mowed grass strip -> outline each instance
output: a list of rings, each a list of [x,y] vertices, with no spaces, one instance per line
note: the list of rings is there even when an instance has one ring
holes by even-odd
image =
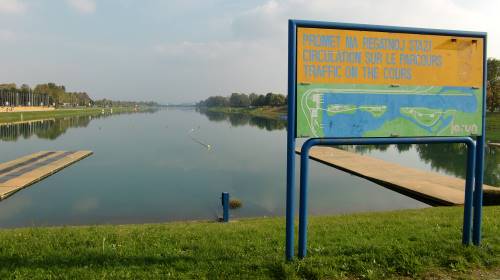
[[[59,109],[48,111],[19,112],[4,112],[0,113],[0,123],[9,123],[14,122],[35,120],[53,118],[69,117],[74,116],[96,115],[100,115],[104,109],[105,113],[110,113],[111,109],[112,109],[114,114],[130,112],[134,112],[134,107],[112,107],[114,108],[92,108],[70,109]]]
[[[310,218],[308,258],[287,263],[284,259],[285,219],[281,218],[244,219],[226,224],[211,222],[182,222],[158,224],[112,226],[55,227],[0,230],[0,279],[47,279],[52,278],[81,279],[162,279],[166,278],[177,279],[348,279],[356,278],[379,279],[416,277],[421,278],[443,277],[466,278],[500,273],[500,207],[484,207],[483,242],[481,247],[461,246],[461,230],[463,207],[450,207],[377,213],[357,214]]]

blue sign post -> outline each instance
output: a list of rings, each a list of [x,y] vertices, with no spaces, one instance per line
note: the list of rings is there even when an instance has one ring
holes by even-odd
[[[223,217],[222,221],[227,223],[228,221],[229,223],[229,193],[227,192],[222,192],[221,200],[223,208]]]
[[[309,151],[314,145],[362,145],[460,143],[467,145],[467,169],[465,186],[464,213],[462,243],[467,246],[472,241],[476,246],[481,242],[482,190],[485,141],[486,51],[486,33],[323,22],[289,20],[288,61],[288,120],[287,143],[286,248],[286,260],[292,260],[294,256],[295,172],[295,146],[297,137],[313,137],[304,142],[301,150],[299,228],[299,258],[305,257],[307,245],[307,186]],[[407,57],[417,58],[408,64]],[[366,51],[374,46],[377,51]],[[398,98],[398,102],[392,102],[393,97]],[[338,53],[344,54],[340,59]]]

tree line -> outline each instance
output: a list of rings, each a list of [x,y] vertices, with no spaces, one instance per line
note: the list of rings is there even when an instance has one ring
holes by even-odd
[[[489,58],[487,64],[487,98],[486,102],[487,106],[487,110],[491,112],[496,111],[500,111],[500,60],[493,58]]]
[[[202,107],[247,107],[254,106],[252,107],[271,106],[283,106],[287,104],[287,97],[280,94],[268,93],[265,95],[261,95],[253,93],[249,94],[239,93],[232,93],[229,97],[221,96],[212,96],[197,103],[197,106]],[[486,109],[491,112],[500,111],[500,59],[492,58],[488,58],[487,65],[487,93],[486,102],[487,106]]]
[[[52,83],[38,84],[32,89],[29,85],[24,84],[19,87],[14,83],[9,83],[7,84],[0,84],[0,97],[4,95],[12,95],[12,93],[29,93],[35,95],[48,95],[50,102],[44,105],[59,107],[78,107],[85,106],[110,107],[114,106],[123,107],[146,106],[159,106],[158,103],[151,101],[116,101],[107,99],[95,100],[89,97],[88,92],[67,92],[65,86]],[[1,106],[5,104],[0,104]]]
[[[287,97],[281,94],[268,93],[264,95],[252,93],[251,94],[239,93],[232,93],[229,97],[221,96],[212,96],[208,98],[197,103],[197,107],[255,107],[270,106],[274,107],[285,106],[287,103]]]
[[[137,106],[156,107],[160,106],[157,102],[149,101],[121,101],[111,100],[104,98],[105,99],[96,100],[94,101],[94,105],[100,107],[132,107]]]
[[[93,103],[93,101],[86,92],[67,92],[64,85],[58,85],[54,83],[49,83],[36,85],[33,89],[28,85],[24,84],[19,87],[14,83],[10,83],[8,84],[0,84],[0,94],[13,93],[30,93],[34,95],[43,95],[48,94],[50,101],[50,105],[58,107],[61,106],[91,106]]]

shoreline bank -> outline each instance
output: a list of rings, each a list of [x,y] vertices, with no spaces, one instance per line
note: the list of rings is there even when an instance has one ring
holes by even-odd
[[[215,112],[233,114],[245,114],[258,117],[262,117],[277,120],[281,120],[286,122],[287,113],[287,109],[286,105],[281,107],[262,107],[248,108],[226,107],[208,107],[205,109],[211,112]],[[487,142],[494,144],[490,146],[496,146],[500,145],[500,112],[488,112],[486,116],[486,132]]]
[[[0,124],[5,123],[10,123],[26,121],[39,120],[44,119],[65,117],[76,116],[88,116],[113,113],[114,114],[125,113],[144,112],[148,110],[148,108],[139,107],[136,111],[136,107],[112,107],[110,108],[87,108],[65,109],[57,109],[44,111],[14,112],[4,112],[0,113]]]
[[[270,107],[264,106],[266,107],[243,108],[235,107],[206,107],[206,111],[214,112],[232,114],[246,114],[252,116],[265,118],[277,120],[281,120],[286,121],[287,111],[287,106],[275,107]]]
[[[47,111],[51,111],[56,109],[54,107],[44,106],[15,106],[17,107],[0,106],[0,113],[22,112],[32,112]]]

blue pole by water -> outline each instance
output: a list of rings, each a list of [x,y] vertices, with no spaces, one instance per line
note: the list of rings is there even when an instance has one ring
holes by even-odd
[[[224,192],[222,193],[222,197],[223,215],[223,222],[228,222],[229,220],[229,194],[228,192]]]
[[[294,207],[295,175],[295,146],[296,138],[295,131],[295,82],[295,40],[296,42],[295,33],[295,25],[293,21],[289,21],[288,48],[288,59],[289,63],[288,68],[288,111],[287,120],[288,124],[287,129],[287,149],[286,198],[286,239],[285,254],[287,260],[292,260],[294,255],[294,215],[295,211]]]

